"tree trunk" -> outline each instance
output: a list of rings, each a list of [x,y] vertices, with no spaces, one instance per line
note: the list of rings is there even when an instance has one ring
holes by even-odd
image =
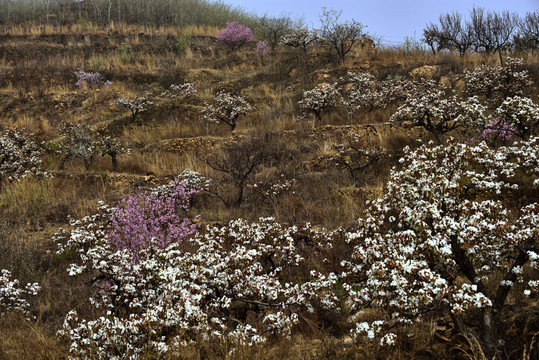
[[[433,136],[434,135],[437,145],[442,145],[443,143],[443,137],[440,133],[433,131],[432,132]]]
[[[503,68],[504,64],[503,58],[502,55],[502,51],[500,47],[498,50],[498,51],[500,62],[500,64]]]
[[[117,156],[116,152],[112,152],[114,153],[110,153],[112,165],[112,170],[113,172],[117,172],[118,171],[117,160]]]
[[[484,310],[482,318],[482,327],[481,346],[485,356],[488,360],[495,359],[496,354],[495,335],[495,315],[492,311],[488,310]]]

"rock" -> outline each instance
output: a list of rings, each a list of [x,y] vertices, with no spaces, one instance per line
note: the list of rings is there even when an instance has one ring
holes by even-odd
[[[348,347],[352,346],[354,342],[353,339],[349,336],[345,336],[342,341],[343,341],[344,346]]]
[[[455,82],[454,90],[458,93],[463,92],[465,89],[466,85],[464,81],[460,79]]]
[[[446,76],[442,76],[440,79],[439,83],[442,85],[444,85],[446,87],[451,88],[451,84],[452,86],[450,79]]]
[[[422,78],[428,79],[432,79],[434,76],[440,72],[440,66],[434,65],[424,65],[426,66],[419,67],[412,70],[410,72],[411,77],[415,80]]]

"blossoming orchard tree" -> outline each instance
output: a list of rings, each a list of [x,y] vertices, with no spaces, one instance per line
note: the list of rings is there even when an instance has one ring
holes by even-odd
[[[374,75],[367,72],[348,72],[347,76],[340,79],[341,89],[343,97],[342,103],[347,109],[350,115],[367,111],[371,111],[377,108],[384,108],[398,100],[405,99],[406,88],[408,84],[407,81],[393,77],[389,77],[382,81],[377,81]]]
[[[229,47],[233,51],[238,49],[244,45],[250,42],[254,39],[254,35],[251,29],[238,23],[234,21],[227,23],[226,29],[219,30],[217,36],[217,40]]]
[[[370,338],[379,337],[382,344],[392,343],[397,335],[390,330],[400,325],[410,324],[430,314],[446,313],[450,315],[455,329],[468,339],[474,351],[482,351],[488,359],[492,359],[503,333],[500,323],[510,292],[522,292],[526,295],[536,294],[539,289],[539,165],[539,137],[510,147],[490,148],[484,143],[475,147],[451,142],[434,147],[426,144],[415,151],[406,150],[399,169],[393,170],[384,197],[372,203],[365,217],[359,220],[360,229],[348,235],[350,243],[355,244],[352,261],[342,263],[347,269],[348,282],[345,286],[351,295],[356,309],[371,306],[386,310],[389,316],[371,323],[363,322],[357,324],[354,334],[366,333]],[[473,308],[475,316],[468,316]]]
[[[408,86],[406,98],[404,102],[390,118],[390,122],[406,128],[421,127],[433,134],[438,144],[442,144],[444,135],[456,129],[464,127],[474,127],[482,125],[484,122],[486,108],[480,104],[477,97],[471,97],[464,100],[459,100],[455,94],[447,96],[444,89],[437,86],[436,82],[429,80],[413,81]]]
[[[316,31],[305,28],[300,28],[294,30],[280,38],[279,43],[280,45],[289,46],[301,50],[302,59],[304,64],[306,63],[307,59],[307,50],[315,45],[320,39]]]
[[[146,97],[142,97],[128,98],[123,97],[115,99],[115,105],[127,108],[131,111],[132,118],[130,119],[133,123],[136,119],[138,114],[142,112],[147,111],[153,104],[153,102],[146,99]]]
[[[106,155],[111,156],[112,170],[117,172],[118,168],[117,156],[123,154],[130,153],[130,149],[123,146],[120,142],[109,136],[94,130],[85,124],[72,124],[66,121],[62,121],[59,131],[64,137],[60,143],[57,152],[63,156],[60,163],[60,169],[64,169],[66,161],[72,158],[79,158],[83,160],[86,170],[89,170],[96,155],[100,153],[103,157]]]
[[[233,131],[237,126],[237,122],[240,116],[255,109],[249,105],[243,96],[234,95],[224,91],[220,91],[216,96],[213,104],[206,104],[204,109],[202,111],[204,115],[204,119],[209,122],[220,122],[229,125]]]
[[[32,134],[24,129],[20,130],[16,129],[4,131],[0,136],[0,182],[5,178],[10,182],[18,180],[28,175],[47,176],[47,173],[41,169],[42,161],[40,158],[44,152],[40,144],[37,142]]]
[[[18,280],[12,278],[11,272],[3,268],[0,272],[0,315],[4,315],[8,311],[16,311],[24,313],[27,317],[29,315],[30,305],[28,298],[36,295],[40,289],[39,285],[36,283],[30,284],[29,282],[26,286],[21,287]]]
[[[298,103],[303,113],[306,114],[311,113],[315,115],[316,119],[321,120],[323,112],[324,114],[334,109],[340,102],[340,93],[337,82],[333,84],[322,84],[310,90],[303,92],[303,98]]]
[[[506,131],[507,131],[523,139],[527,138],[534,134],[537,134],[537,127],[539,124],[539,106],[534,103],[532,99],[518,96],[506,98],[498,108],[497,108],[489,125],[485,125],[485,129],[488,130],[503,131],[505,125]]]
[[[504,66],[494,66],[482,65],[471,71],[465,71],[466,93],[469,96],[479,96],[482,102],[486,102],[490,108],[496,108],[509,97],[519,96],[521,97],[526,96],[526,90],[532,89],[533,81],[528,71],[524,69],[525,62],[521,59],[508,57]]]

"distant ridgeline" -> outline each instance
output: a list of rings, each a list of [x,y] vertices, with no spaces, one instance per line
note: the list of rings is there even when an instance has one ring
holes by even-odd
[[[61,25],[75,23],[82,21],[90,21],[100,24],[107,24],[112,22],[151,25],[203,25],[224,26],[227,22],[235,20],[247,24],[254,22],[255,16],[249,14],[243,10],[232,6],[220,1],[217,2],[202,0],[68,0],[0,0],[0,24],[7,25],[28,22],[56,25]]]

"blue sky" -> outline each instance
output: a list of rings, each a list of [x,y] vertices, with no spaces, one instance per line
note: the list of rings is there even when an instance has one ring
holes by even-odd
[[[532,11],[539,11],[539,0],[476,0],[472,1],[456,0],[401,0],[335,0],[331,1],[325,0],[272,0],[268,1],[250,0],[227,0],[226,3],[243,8],[248,11],[261,15],[266,13],[270,15],[290,14],[294,18],[302,17],[308,26],[317,28],[319,15],[323,6],[343,11],[341,18],[344,20],[352,18],[367,26],[366,30],[371,34],[376,34],[383,37],[385,43],[394,42],[401,42],[405,36],[413,37],[415,32],[416,39],[420,38],[425,24],[430,21],[436,22],[441,12],[457,10],[464,14],[475,5],[486,9],[499,11],[507,10],[521,14]]]

